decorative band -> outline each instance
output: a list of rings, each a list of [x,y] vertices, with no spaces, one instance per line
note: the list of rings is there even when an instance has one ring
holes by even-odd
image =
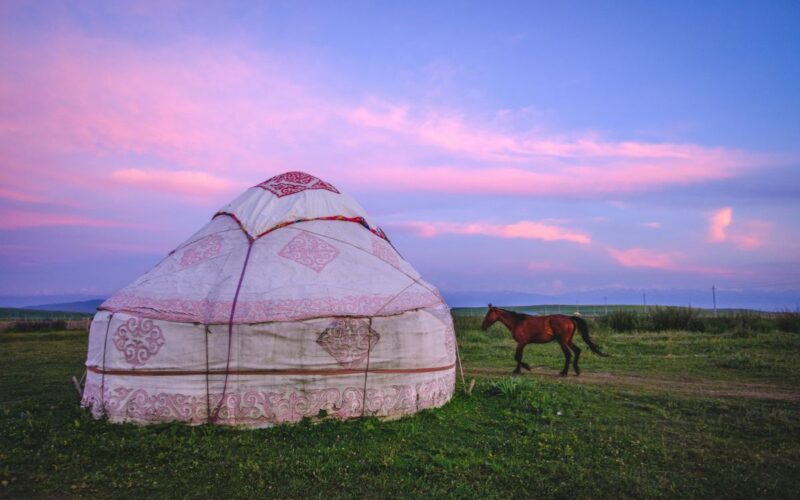
[[[411,368],[405,369],[388,369],[370,368],[365,370],[361,369],[329,369],[315,370],[293,369],[288,370],[276,369],[243,369],[221,370],[149,370],[127,369],[103,369],[97,366],[88,366],[87,370],[97,374],[131,376],[176,376],[199,375],[345,375],[369,373],[384,374],[407,374],[445,371],[455,367],[455,363],[440,367]]]

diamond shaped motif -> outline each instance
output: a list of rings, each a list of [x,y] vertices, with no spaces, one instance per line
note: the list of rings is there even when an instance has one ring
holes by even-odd
[[[331,262],[336,259],[340,252],[337,248],[322,239],[307,233],[301,232],[289,241],[278,253],[279,256],[292,260],[310,268],[319,273]]]
[[[380,335],[369,327],[369,320],[356,318],[338,318],[330,327],[323,331],[317,339],[317,343],[341,365],[345,367],[357,367],[365,362],[369,352],[380,339]]]
[[[278,197],[282,197],[298,193],[307,190],[315,190],[322,189],[338,194],[339,192],[334,186],[312,175],[302,172],[288,172],[271,178],[258,185],[258,186],[272,193]]]

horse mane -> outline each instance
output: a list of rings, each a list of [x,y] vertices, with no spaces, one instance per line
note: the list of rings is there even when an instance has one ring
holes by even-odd
[[[519,320],[523,320],[531,317],[530,315],[522,313],[497,307],[494,307],[497,309],[511,315],[516,319]]]

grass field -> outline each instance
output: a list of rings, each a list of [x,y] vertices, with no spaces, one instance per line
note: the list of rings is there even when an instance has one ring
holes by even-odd
[[[374,420],[310,423],[252,431],[174,424],[145,427],[109,424],[90,419],[79,407],[69,376],[82,373],[86,339],[85,332],[0,332],[0,497],[170,496],[391,497],[556,497],[560,498],[663,497],[797,498],[796,478],[800,473],[800,370],[795,359],[800,351],[800,335],[789,333],[693,333],[681,331],[618,334],[597,329],[594,339],[614,357],[600,358],[584,350],[581,377],[558,378],[563,359],[556,344],[529,346],[524,354],[534,371],[511,378],[513,343],[499,325],[482,333],[479,317],[457,314],[455,318],[467,380],[478,380],[470,396],[460,384],[451,404],[391,423]]]

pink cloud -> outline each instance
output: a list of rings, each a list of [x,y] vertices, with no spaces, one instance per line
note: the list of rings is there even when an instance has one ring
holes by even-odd
[[[727,238],[726,229],[731,224],[733,212],[731,207],[724,207],[714,212],[710,217],[709,224],[708,237],[710,241],[715,242],[725,241]]]
[[[2,188],[0,188],[0,198],[5,198],[10,200],[27,202],[30,203],[42,203],[46,201],[43,197],[37,196],[23,192]]]
[[[151,177],[165,165],[180,174],[162,176],[158,185],[162,191],[194,197],[196,191],[181,188],[188,180],[195,189],[211,192],[224,170],[228,187],[240,178],[251,184],[283,169],[282,152],[295,147],[296,139],[320,129],[332,114],[323,93],[306,89],[286,64],[242,44],[220,43],[209,46],[198,40],[159,45],[137,45],[106,39],[92,39],[66,27],[55,33],[29,42],[22,48],[17,40],[0,38],[0,61],[15,61],[11,67],[0,63],[0,99],[5,103],[0,113],[0,130],[5,140],[0,143],[0,155],[4,162],[3,183],[16,188],[2,192],[0,196],[21,201],[58,200],[66,187],[88,192],[103,190],[97,178],[110,176],[109,164],[124,172],[116,178],[138,188],[151,189],[155,185],[132,171],[140,170]],[[189,177],[181,172],[197,172]]]
[[[650,221],[648,222],[642,223],[643,226],[653,229],[657,229],[661,228],[661,223],[659,222],[654,221]]]
[[[526,266],[528,270],[539,272],[573,272],[576,270],[569,266],[559,263],[548,262],[540,261],[531,261]]]
[[[588,244],[592,241],[589,236],[582,233],[572,231],[555,225],[532,221],[521,221],[516,223],[504,225],[481,223],[426,222],[413,221],[404,223],[401,225],[422,237],[434,237],[442,234],[477,235],[508,239],[536,239],[546,241],[568,241],[580,244]]]
[[[57,199],[65,185],[87,193],[98,189],[96,178],[110,176],[135,188],[159,190],[191,198],[193,193],[166,173],[155,183],[154,171],[197,172],[192,181],[203,193],[225,194],[212,179],[227,179],[230,186],[251,184],[285,169],[310,169],[319,175],[330,175],[368,189],[576,197],[637,192],[736,176],[758,160],[762,164],[770,160],[740,151],[687,144],[610,141],[591,133],[569,134],[547,133],[530,124],[526,112],[500,112],[486,117],[422,106],[333,95],[317,83],[325,79],[286,59],[254,49],[245,42],[221,42],[211,46],[201,40],[143,45],[86,37],[76,30],[67,27],[23,46],[13,40],[0,39],[0,60],[14,61],[14,66],[0,66],[0,97],[7,104],[0,113],[0,130],[7,141],[0,145],[1,157],[17,157],[5,175],[22,187],[12,191],[20,200]],[[432,151],[445,160],[430,164]],[[58,188],[50,180],[56,171],[60,176]]]
[[[60,214],[27,212],[14,210],[3,210],[0,214],[0,229],[7,230],[37,227],[60,226],[108,227],[143,227],[145,226],[102,219],[72,215]]]
[[[199,198],[233,192],[246,186],[241,185],[224,178],[202,171],[174,171],[138,169],[134,168],[114,171],[111,175],[112,180],[119,184],[142,187],[147,189],[171,193],[176,193]]]
[[[373,169],[369,182],[398,187],[397,177],[406,174],[406,181],[399,185],[404,189],[442,189],[455,192],[571,195],[641,191],[673,185],[683,185],[735,176],[755,165],[777,160],[740,151],[686,144],[604,141],[595,134],[568,135],[549,135],[537,130],[519,130],[488,120],[471,121],[458,112],[414,110],[409,106],[374,100],[367,105],[354,108],[343,115],[352,125],[385,133],[384,143],[390,138],[414,147],[431,147],[445,152],[456,158],[469,160],[474,167],[443,167],[427,168],[406,164],[395,166],[382,164]]]
[[[644,268],[700,274],[717,275],[728,275],[735,274],[734,270],[718,267],[707,267],[690,264],[685,262],[685,255],[677,252],[663,252],[642,248],[637,248],[618,249],[610,247],[606,249],[611,258],[623,267],[634,268]]]
[[[603,166],[580,168],[557,168],[533,170],[520,167],[479,167],[467,169],[460,167],[421,167],[412,165],[398,166],[375,166],[371,168],[357,169],[357,173],[343,172],[351,183],[386,190],[401,190],[494,195],[523,195],[584,197],[645,191],[671,185],[682,185],[722,177],[687,165],[681,169],[666,165],[649,167],[644,165],[628,166],[607,164]]]
[[[729,242],[740,248],[747,249],[753,249],[762,246],[766,243],[768,234],[774,226],[772,222],[757,220],[744,220],[734,224],[733,213],[732,207],[724,207],[713,212],[709,218],[708,241],[716,243]]]
[[[646,268],[673,270],[678,267],[675,261],[677,254],[668,252],[658,252],[642,248],[617,249],[611,248],[608,251],[610,255],[616,262],[625,267]]]

